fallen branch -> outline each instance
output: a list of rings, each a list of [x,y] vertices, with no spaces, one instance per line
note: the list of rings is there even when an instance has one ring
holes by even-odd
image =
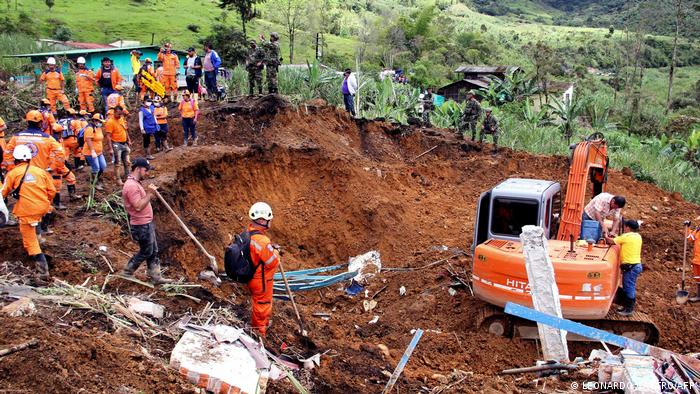
[[[117,275],[112,275],[113,277],[117,277],[121,279],[133,282],[139,284],[143,286],[148,287],[153,289],[154,285],[150,283],[144,282],[135,278],[136,277],[127,277],[122,275],[116,274]]]
[[[501,371],[501,374],[515,374],[524,373],[545,371],[554,370],[574,370],[578,368],[578,365],[564,364],[557,363],[553,364],[548,364],[536,366],[520,368],[510,369],[505,370]]]
[[[109,261],[104,255],[100,254],[99,255],[105,262],[108,266],[110,270],[111,273],[113,273],[115,272],[112,266]]]
[[[428,150],[415,157],[413,160],[414,161],[421,157],[437,148],[440,145],[436,145],[434,146]]]
[[[6,349],[0,350],[0,357],[3,357],[10,354],[26,349],[30,347],[34,347],[38,346],[39,343],[37,339],[32,339],[32,340]]]

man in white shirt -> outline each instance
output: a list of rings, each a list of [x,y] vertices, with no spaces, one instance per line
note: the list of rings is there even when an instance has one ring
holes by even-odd
[[[594,220],[598,222],[602,229],[602,234],[604,238],[609,235],[606,227],[604,221],[608,216],[613,216],[612,231],[610,235],[615,235],[617,234],[620,221],[620,209],[625,207],[626,201],[623,196],[618,196],[607,193],[600,193],[589,202],[584,209],[582,217],[583,220]]]
[[[354,97],[356,92],[358,88],[358,83],[354,73],[352,73],[350,68],[345,69],[343,76],[344,77],[341,89],[343,94],[344,98],[345,109],[354,117],[356,116],[354,105]]]

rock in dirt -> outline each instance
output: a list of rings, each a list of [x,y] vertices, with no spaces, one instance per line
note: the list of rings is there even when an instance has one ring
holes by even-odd
[[[30,298],[23,297],[7,305],[2,308],[2,313],[6,314],[12,317],[31,316],[37,312],[35,305]]]
[[[128,301],[128,308],[130,311],[138,313],[144,315],[151,316],[157,319],[162,319],[164,315],[164,307],[158,304],[147,301],[141,300],[135,297],[131,297]]]
[[[622,172],[622,174],[629,177],[633,177],[633,171],[628,167],[623,167]]]
[[[676,201],[683,201],[683,197],[681,193],[677,192],[673,192],[671,195],[671,198]]]
[[[382,344],[378,344],[377,346],[379,349],[385,360],[388,359],[390,359],[391,355],[390,354],[389,349],[386,345]]]

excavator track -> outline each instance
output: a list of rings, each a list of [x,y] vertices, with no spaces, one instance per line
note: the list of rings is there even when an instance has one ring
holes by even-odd
[[[618,315],[613,309],[601,320],[583,320],[578,322],[586,325],[649,344],[654,345],[658,343],[659,337],[659,330],[649,315],[637,311],[627,317]],[[500,308],[492,306],[486,306],[480,310],[476,322],[477,330],[495,335],[507,337],[517,337],[527,339],[539,339],[536,323],[508,315]],[[569,333],[566,340],[573,341],[589,342],[594,340]]]

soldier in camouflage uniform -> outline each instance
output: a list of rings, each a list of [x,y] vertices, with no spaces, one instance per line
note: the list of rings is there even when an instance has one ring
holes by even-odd
[[[479,103],[476,99],[474,93],[470,91],[468,98],[467,105],[459,121],[457,136],[458,139],[463,139],[468,128],[471,132],[471,140],[474,141],[476,137],[476,125],[481,115],[481,107]]]
[[[249,95],[253,95],[255,86],[257,85],[258,94],[262,94],[262,73],[266,56],[265,51],[261,48],[257,47],[255,40],[251,40],[249,49],[246,60],[246,68],[248,72]]]
[[[422,115],[423,127],[431,127],[430,118],[430,114],[434,109],[433,96],[431,88],[427,88],[427,92],[423,95],[422,102],[423,110]]]
[[[498,141],[499,129],[498,122],[494,116],[492,116],[492,111],[490,108],[485,110],[485,117],[482,126],[482,130],[479,136],[479,143],[483,144],[484,134],[491,134],[493,137],[493,153],[497,153],[498,149]]]
[[[277,85],[277,76],[278,68],[281,63],[282,59],[280,56],[279,38],[279,34],[273,31],[270,35],[270,41],[268,42],[263,41],[264,49],[266,53],[266,58],[265,62],[266,68],[266,74],[268,86],[268,92],[271,94],[278,92]],[[260,38],[264,40],[264,35]]]

